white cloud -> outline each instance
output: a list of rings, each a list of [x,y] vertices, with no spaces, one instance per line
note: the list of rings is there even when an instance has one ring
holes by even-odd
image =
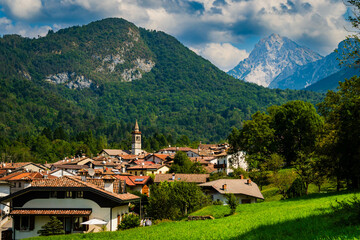
[[[228,43],[209,43],[202,47],[195,48],[191,48],[193,51],[207,59],[219,68],[225,71],[231,70],[233,68],[242,60],[248,57],[249,53],[245,50],[241,50],[235,47]]]
[[[2,3],[6,5],[14,16],[23,19],[29,19],[37,15],[40,11],[42,7],[42,3],[41,0],[3,0]]]
[[[17,34],[33,38],[33,37],[44,36],[47,34],[48,30],[52,29],[50,26],[32,27],[28,25],[20,24],[13,24],[13,22],[9,19],[5,17],[1,18],[0,19],[0,33],[1,35],[10,34]]]

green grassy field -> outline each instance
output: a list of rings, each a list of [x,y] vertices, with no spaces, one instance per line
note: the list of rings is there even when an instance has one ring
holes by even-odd
[[[214,220],[166,222],[150,227],[141,227],[125,231],[84,234],[78,234],[62,236],[47,237],[47,239],[158,239],[270,239],[360,239],[360,225],[352,226],[344,219],[342,214],[333,214],[330,207],[335,201],[353,197],[353,193],[344,193],[312,194],[302,198],[280,201],[264,202],[255,204],[243,205],[238,206],[236,214],[228,217],[222,217],[230,212],[226,206],[209,206],[194,213],[191,215],[213,215],[219,218]],[[360,193],[355,194],[360,198]]]

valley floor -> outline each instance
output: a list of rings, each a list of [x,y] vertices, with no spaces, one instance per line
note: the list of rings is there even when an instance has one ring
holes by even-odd
[[[243,205],[238,206],[236,214],[228,217],[222,217],[230,211],[226,206],[209,206],[194,213],[191,215],[201,215],[212,214],[219,219],[214,220],[194,221],[164,222],[160,224],[149,227],[141,227],[124,231],[68,235],[49,237],[45,239],[139,239],[250,239],[325,239],[360,239],[360,225],[350,225],[345,214],[340,213],[334,214],[330,206],[336,204],[336,200],[350,199],[355,195],[360,197],[360,193],[355,193],[344,192],[340,193],[314,194],[300,198],[281,201],[264,202],[255,204]]]

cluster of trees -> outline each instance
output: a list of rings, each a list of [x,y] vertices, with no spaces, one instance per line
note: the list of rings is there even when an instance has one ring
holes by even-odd
[[[171,173],[175,173],[194,174],[202,174],[207,172],[205,170],[199,162],[192,162],[189,158],[185,152],[180,151],[176,153],[174,157],[174,161],[169,171]]]
[[[123,133],[126,136],[118,142],[112,142],[108,140],[107,136],[103,135],[96,137],[92,130],[82,131],[71,134],[62,127],[58,127],[53,130],[47,127],[42,130],[42,132],[37,135],[29,135],[22,137],[20,137],[13,141],[8,140],[0,143],[0,161],[9,162],[11,161],[16,162],[30,161],[39,163],[52,162],[58,161],[66,157],[86,155],[90,157],[95,156],[103,149],[110,148],[114,148],[126,150],[131,150],[131,129],[133,128],[133,124],[125,124],[129,129]],[[165,135],[160,133],[156,133],[152,136],[148,137],[144,136],[142,139],[142,145],[145,150],[149,152],[157,151],[170,145],[175,146],[190,146],[197,148],[199,142],[190,142],[189,138],[184,135],[180,136],[176,139],[169,133],[165,138]]]
[[[310,183],[314,183],[320,187],[326,178],[336,179],[339,190],[342,181],[346,181],[348,187],[360,188],[360,103],[359,99],[360,93],[360,78],[354,77],[340,84],[337,91],[329,91],[323,102],[318,104],[320,116],[312,104],[300,101],[291,101],[280,106],[269,107],[267,113],[258,112],[252,115],[252,120],[245,121],[241,130],[233,129],[229,137],[232,152],[243,151],[247,153],[247,160],[251,169],[257,171],[256,177],[260,185],[268,176],[267,171],[272,171],[273,175],[272,179],[275,184],[279,185],[280,190],[285,197],[294,177],[278,172],[282,167],[292,167],[304,185],[306,194]]]
[[[210,200],[204,195],[199,186],[194,183],[190,183],[179,181],[169,182],[165,181],[159,184],[154,184],[150,186],[151,196],[149,199],[148,205],[146,209],[148,215],[155,219],[177,219],[181,217],[185,216],[192,211],[199,209],[209,204]]]

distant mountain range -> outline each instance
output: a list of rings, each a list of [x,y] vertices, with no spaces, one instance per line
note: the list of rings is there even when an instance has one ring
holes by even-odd
[[[287,38],[278,36],[277,34],[273,34],[267,38],[262,39],[255,47],[248,58],[239,63],[236,67],[227,73],[237,78],[271,88],[290,89],[302,89],[326,92],[326,90],[334,89],[333,83],[326,84],[326,81],[331,81],[328,79],[333,79],[332,82],[336,81],[335,88],[338,84],[338,81],[343,81],[345,76],[349,77],[352,74],[360,72],[356,69],[350,69],[344,66],[340,67],[338,58],[341,58],[341,53],[345,50],[345,45],[344,41],[338,44],[337,52],[333,52],[328,55],[323,57],[307,48],[302,47]],[[321,80],[321,83],[312,88],[308,87]],[[335,80],[335,77],[340,77],[340,79]]]

